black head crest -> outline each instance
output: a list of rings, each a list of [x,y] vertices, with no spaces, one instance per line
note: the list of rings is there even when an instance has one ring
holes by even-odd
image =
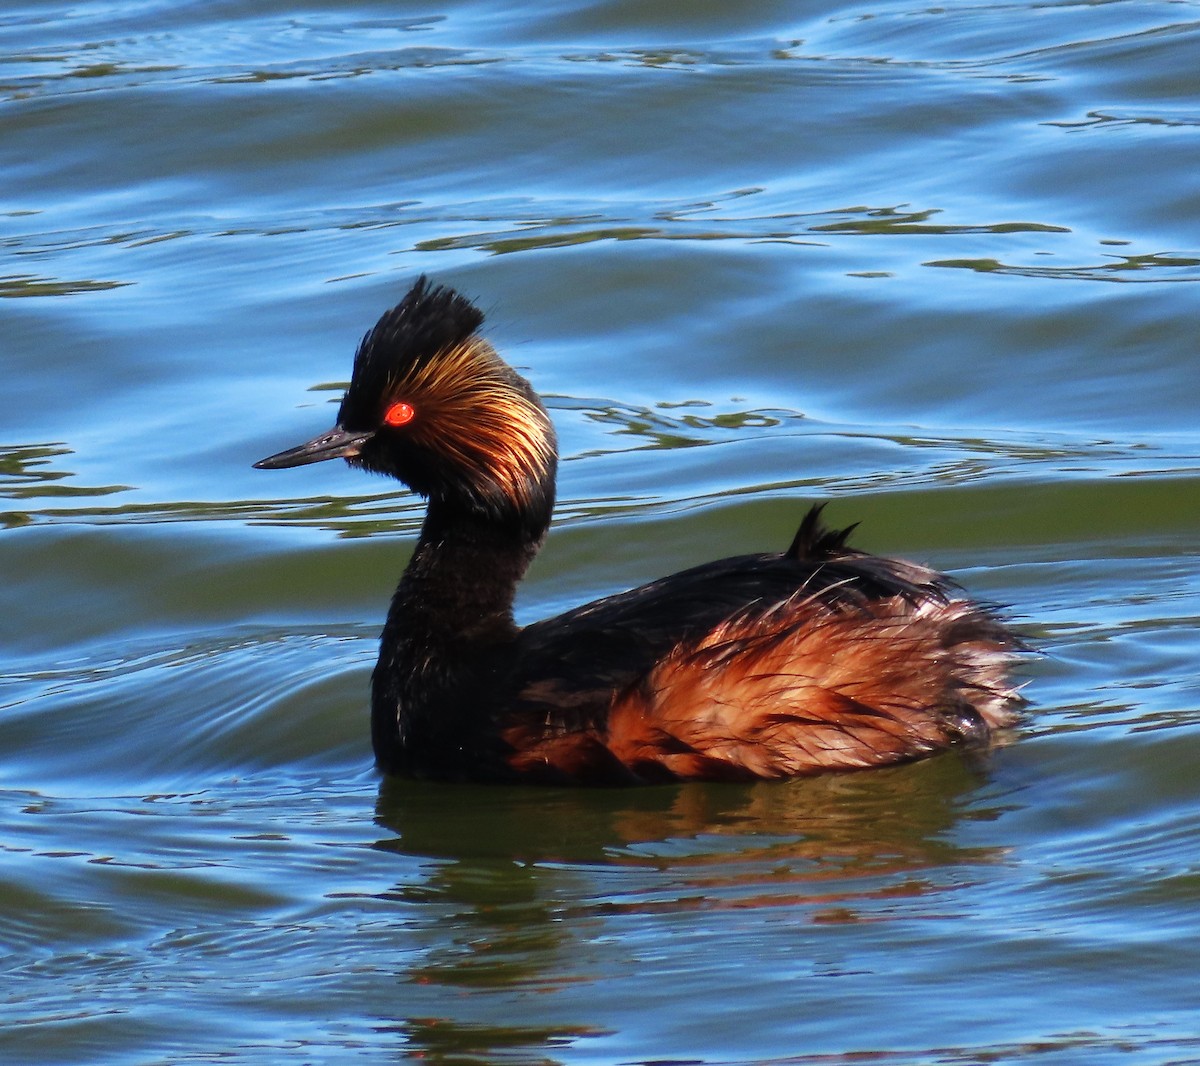
[[[351,382],[343,400],[339,422],[344,425],[361,420],[354,416],[373,412],[392,384],[439,354],[465,343],[482,325],[485,315],[472,303],[449,287],[430,284],[426,276],[421,275],[398,304],[384,314],[362,340],[354,358]]]

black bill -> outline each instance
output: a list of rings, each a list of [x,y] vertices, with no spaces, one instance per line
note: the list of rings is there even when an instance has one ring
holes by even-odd
[[[327,432],[307,442],[255,462],[253,466],[259,469],[273,469],[293,467],[341,457],[350,457],[358,454],[362,445],[373,436],[373,432],[352,432],[336,426]]]

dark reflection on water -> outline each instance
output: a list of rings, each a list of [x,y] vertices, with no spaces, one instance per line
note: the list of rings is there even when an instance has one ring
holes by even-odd
[[[50,443],[0,447],[0,500],[20,500],[85,498],[110,495],[128,491],[130,487],[126,485],[91,486],[63,482],[75,477],[74,473],[60,468],[59,459],[74,454],[72,449],[62,443]],[[0,526],[11,528],[21,527],[45,520],[53,514],[68,514],[74,511],[40,507],[0,511]]]
[[[658,410],[647,407],[631,408],[612,404],[597,410],[585,411],[586,417],[597,424],[617,426],[612,435],[618,437],[625,435],[644,439],[637,447],[646,449],[681,448],[716,443],[729,438],[723,431],[761,430],[778,428],[786,421],[793,422],[803,417],[794,412],[753,410],[720,412],[706,418],[696,414],[669,415],[664,411],[687,407],[693,408],[714,406],[704,401],[661,403]],[[605,454],[605,450],[595,450],[573,458],[580,458],[592,455]]]
[[[884,853],[901,863],[909,855],[918,867],[961,857],[962,851],[944,840],[944,834],[963,814],[960,802],[986,781],[985,756],[951,754],[914,765],[867,774],[832,775],[790,782],[716,786],[696,785],[608,791],[438,785],[388,778],[381,781],[376,821],[397,834],[396,840],[378,845],[414,854],[465,861],[503,857],[529,863],[642,863],[659,843],[711,833],[739,841],[736,849],[754,851],[765,836],[772,839],[768,851],[793,860],[841,860],[860,867]],[[972,810],[971,818],[992,816]],[[720,864],[722,856],[705,859]]]
[[[1111,256],[1112,262],[1088,265],[1055,266],[1006,264],[994,259],[958,260],[934,260],[924,264],[933,267],[961,268],[986,273],[1074,280],[1139,283],[1184,282],[1200,281],[1200,258],[1161,253],[1132,256]]]
[[[29,445],[0,448],[0,476],[5,479],[5,487],[35,481],[51,481],[70,476],[68,472],[38,469],[47,465],[49,460],[59,456],[71,454],[71,449],[60,443],[55,442],[41,445]]]
[[[1057,233],[1070,232],[1065,227],[1025,222],[1012,222],[978,225],[935,225],[930,220],[941,211],[934,209],[906,211],[895,208],[863,208],[858,210],[865,218],[821,224],[812,227],[813,232],[832,233],[918,234],[1015,233],[1034,232]]]
[[[0,298],[10,298],[60,296],[67,296],[83,293],[109,290],[134,283],[128,281],[70,280],[32,275],[8,275],[0,277]]]
[[[734,191],[717,203],[664,206],[639,220],[615,216],[605,219],[597,216],[514,219],[518,231],[496,231],[437,238],[418,243],[419,251],[435,252],[478,248],[496,255],[589,244],[598,241],[660,240],[812,243],[799,240],[806,235],[960,235],[977,234],[1070,233],[1067,227],[1035,222],[958,223],[931,221],[942,209],[906,210],[899,206],[873,207],[860,206],[809,213],[730,214],[720,210],[721,203],[751,197],[762,190],[751,189]],[[609,225],[596,226],[600,220]]]
[[[988,778],[983,760],[952,756],[872,774],[742,786],[697,785],[608,792],[438,786],[387,779],[380,785],[376,822],[397,836],[376,843],[379,850],[431,860],[425,880],[397,884],[392,898],[434,910],[454,931],[402,976],[448,1007],[445,1014],[407,1019],[398,1025],[410,1052],[435,1061],[504,1061],[519,1048],[552,1063],[554,1046],[604,1034],[603,1026],[530,1027],[519,1015],[509,1024],[482,1024],[456,1005],[451,989],[522,993],[581,989],[608,976],[589,955],[622,925],[654,916],[721,915],[777,914],[801,952],[804,927],[886,922],[935,914],[947,889],[978,878],[978,868],[1006,861],[1001,849],[955,843],[952,830],[962,820],[989,821],[1006,809],[969,803]],[[796,958],[802,969],[814,961]]]

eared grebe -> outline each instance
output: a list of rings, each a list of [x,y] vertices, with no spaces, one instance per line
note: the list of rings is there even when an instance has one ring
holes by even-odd
[[[306,443],[259,461],[258,468],[283,468],[334,458],[398,479],[429,500],[421,535],[390,605],[372,681],[372,740],[381,770],[435,778],[613,784],[674,780],[770,778],[896,764],[960,743],[979,743],[1013,720],[1020,699],[1005,677],[1019,640],[988,610],[962,597],[948,578],[923,566],[847,548],[847,533],[824,528],[818,506],[807,512],[790,547],[782,553],[746,555],[705,564],[520,629],[512,620],[515,589],[545,537],[554,504],[557,459],[555,431],[536,393],[478,333],[484,317],[467,299],[422,277],[362,340],[334,428]]]

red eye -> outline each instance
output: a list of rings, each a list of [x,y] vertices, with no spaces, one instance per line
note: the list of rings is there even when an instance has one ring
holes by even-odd
[[[396,427],[402,426],[412,421],[416,412],[412,405],[405,402],[398,402],[391,405],[384,414],[384,422],[388,425]]]

